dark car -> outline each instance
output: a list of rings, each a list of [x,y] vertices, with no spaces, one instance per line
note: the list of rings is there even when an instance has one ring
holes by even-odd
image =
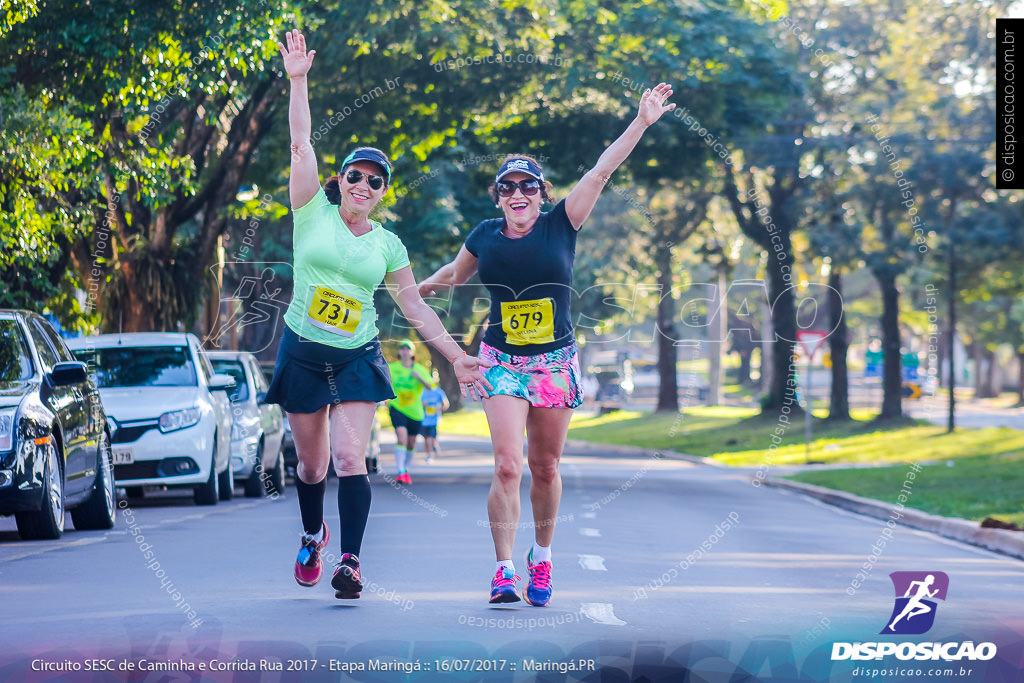
[[[595,378],[598,385],[595,398],[595,404],[599,410],[599,415],[622,409],[631,396],[633,388],[631,371],[628,366],[624,368],[615,366],[596,366],[588,369]]]
[[[105,414],[97,388],[88,375],[86,364],[76,361],[48,321],[40,315],[24,311],[0,310],[0,515],[15,515],[20,536],[25,539],[58,539],[64,531],[65,510],[70,510],[75,529],[108,529],[114,526],[116,510],[111,447]]]

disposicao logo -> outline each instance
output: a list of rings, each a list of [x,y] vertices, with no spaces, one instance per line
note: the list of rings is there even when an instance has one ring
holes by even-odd
[[[949,585],[949,578],[944,572],[928,571],[924,572],[894,572],[889,574],[895,589],[895,603],[891,614],[881,635],[923,635],[933,627],[939,600],[945,601]],[[900,660],[986,661],[995,657],[998,651],[994,643],[986,642],[976,644],[972,641],[956,642],[834,642],[831,655],[831,660],[879,660],[887,656],[894,656]]]
[[[933,625],[936,614],[937,604],[936,599],[945,601],[949,584],[948,575],[940,571],[924,572],[914,572],[905,571],[891,573],[890,577],[894,585],[896,598],[894,607],[886,626],[879,634],[890,634],[913,635],[926,633]]]

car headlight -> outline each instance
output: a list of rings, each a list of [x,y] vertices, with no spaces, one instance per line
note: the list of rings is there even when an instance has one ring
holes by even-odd
[[[202,412],[197,408],[189,408],[189,409],[167,412],[161,415],[159,419],[159,430],[163,433],[171,432],[189,427],[198,423]]]
[[[0,410],[0,452],[9,451],[13,449],[13,443],[15,419],[16,408],[9,408],[11,409]]]

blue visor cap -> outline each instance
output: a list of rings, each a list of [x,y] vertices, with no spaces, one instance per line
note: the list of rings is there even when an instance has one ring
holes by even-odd
[[[514,158],[507,161],[500,169],[495,178],[495,182],[499,181],[506,175],[512,172],[523,172],[544,183],[543,171],[535,163],[527,159],[521,158]]]
[[[350,164],[356,161],[368,161],[376,164],[381,167],[384,173],[385,181],[385,185],[390,185],[391,172],[391,168],[387,161],[382,154],[374,150],[366,149],[362,149],[353,152],[346,157],[342,164],[342,172]]]

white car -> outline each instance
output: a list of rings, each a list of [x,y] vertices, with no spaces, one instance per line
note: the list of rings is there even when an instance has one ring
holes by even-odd
[[[283,412],[279,406],[263,402],[267,391],[267,383],[254,354],[244,351],[207,351],[215,372],[231,376],[236,381],[236,387],[229,395],[233,420],[231,439],[232,466],[235,478],[243,480],[246,497],[258,497],[283,493],[285,468],[282,446],[285,433]]]
[[[87,363],[95,381],[108,418],[111,435],[116,485],[126,487],[129,496],[141,496],[145,485],[194,488],[194,501],[200,505],[215,505],[219,500],[231,500],[234,485],[231,458],[231,407],[227,392],[234,388],[234,380],[229,376],[216,374],[195,335],[182,333],[130,333],[82,337],[68,340],[67,344],[78,359]]]

